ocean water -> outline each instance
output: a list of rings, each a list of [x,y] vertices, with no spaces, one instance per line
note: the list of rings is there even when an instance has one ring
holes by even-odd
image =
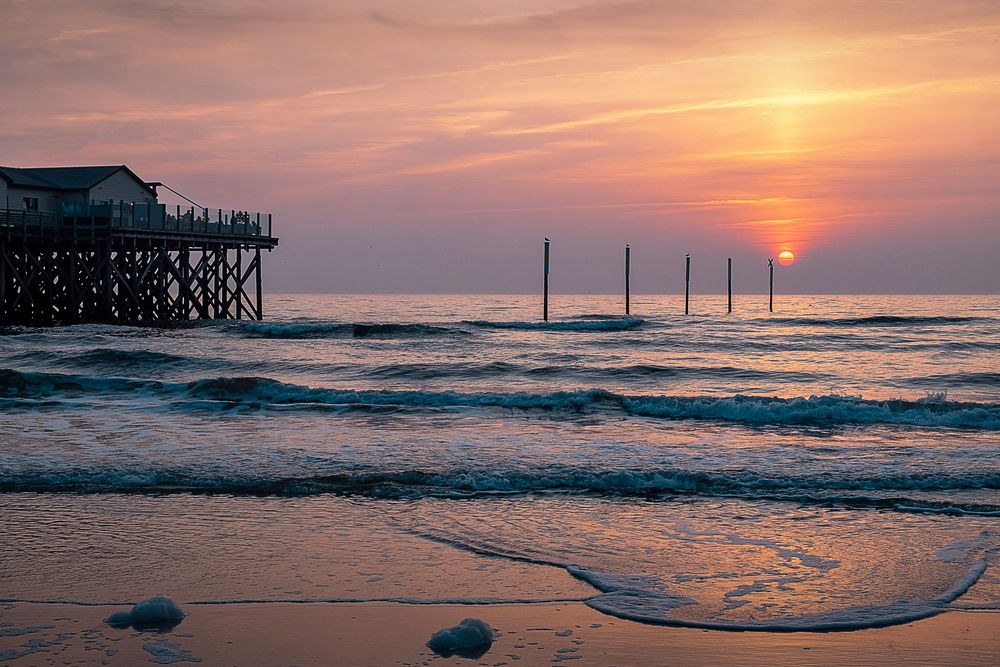
[[[611,616],[645,622],[729,630],[845,630],[894,624],[939,613],[1000,608],[1000,300],[983,296],[782,296],[770,315],[764,297],[737,297],[733,315],[726,315],[724,297],[694,296],[688,318],[678,295],[636,297],[628,319],[617,296],[555,296],[550,323],[539,323],[539,298],[527,296],[277,295],[267,299],[267,322],[216,322],[166,328],[78,326],[0,331],[0,600],[114,604],[164,592],[188,605],[263,601],[537,602],[580,600]]]

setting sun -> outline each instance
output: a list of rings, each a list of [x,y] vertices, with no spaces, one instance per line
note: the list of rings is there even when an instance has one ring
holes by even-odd
[[[783,266],[790,266],[794,263],[796,259],[794,253],[788,250],[786,250],[781,252],[778,256],[778,262]]]

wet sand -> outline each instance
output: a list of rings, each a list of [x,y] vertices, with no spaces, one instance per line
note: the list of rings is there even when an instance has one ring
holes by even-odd
[[[1000,613],[955,611],[907,625],[842,633],[783,633],[723,632],[649,626],[608,617],[580,603],[521,605],[407,605],[388,603],[332,604],[254,604],[186,605],[188,616],[179,626],[163,633],[113,629],[102,622],[116,607],[19,603],[0,606],[0,664],[23,665],[93,664],[98,665],[182,664],[226,665],[547,665],[564,662],[576,665],[822,665],[995,665],[1000,651]],[[482,618],[502,633],[490,650],[478,658],[438,657],[424,645],[433,632],[469,616]]]

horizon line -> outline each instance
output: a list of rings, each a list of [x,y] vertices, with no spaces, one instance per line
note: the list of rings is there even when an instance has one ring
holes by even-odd
[[[450,292],[422,291],[276,291],[265,293],[266,296],[319,295],[357,296],[371,296],[375,295],[392,296],[533,296],[543,297],[541,292],[454,291]],[[929,296],[940,297],[951,296],[964,297],[969,296],[1000,297],[1000,292],[782,292],[775,293],[774,297],[787,296]],[[549,292],[550,296],[623,296],[622,292]],[[636,293],[632,291],[632,297],[684,297],[684,292],[644,293]],[[726,292],[692,292],[691,296],[711,296],[728,297]],[[732,296],[768,296],[769,292],[734,292]]]

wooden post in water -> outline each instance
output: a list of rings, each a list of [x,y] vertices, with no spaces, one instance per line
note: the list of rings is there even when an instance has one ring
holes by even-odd
[[[550,255],[550,240],[546,237],[544,241],[544,259],[543,282],[543,320],[547,322],[548,320],[549,292],[549,277]]]
[[[626,244],[625,249],[625,312],[626,316],[630,316],[630,248],[629,244]]]
[[[727,262],[728,273],[727,274],[728,311],[728,313],[732,314],[732,258],[730,257]]]
[[[690,281],[691,261],[690,254],[686,254],[685,273],[685,315],[689,315],[689,293]]]
[[[773,294],[774,274],[773,259],[768,259],[769,271],[769,312],[773,312]]]

